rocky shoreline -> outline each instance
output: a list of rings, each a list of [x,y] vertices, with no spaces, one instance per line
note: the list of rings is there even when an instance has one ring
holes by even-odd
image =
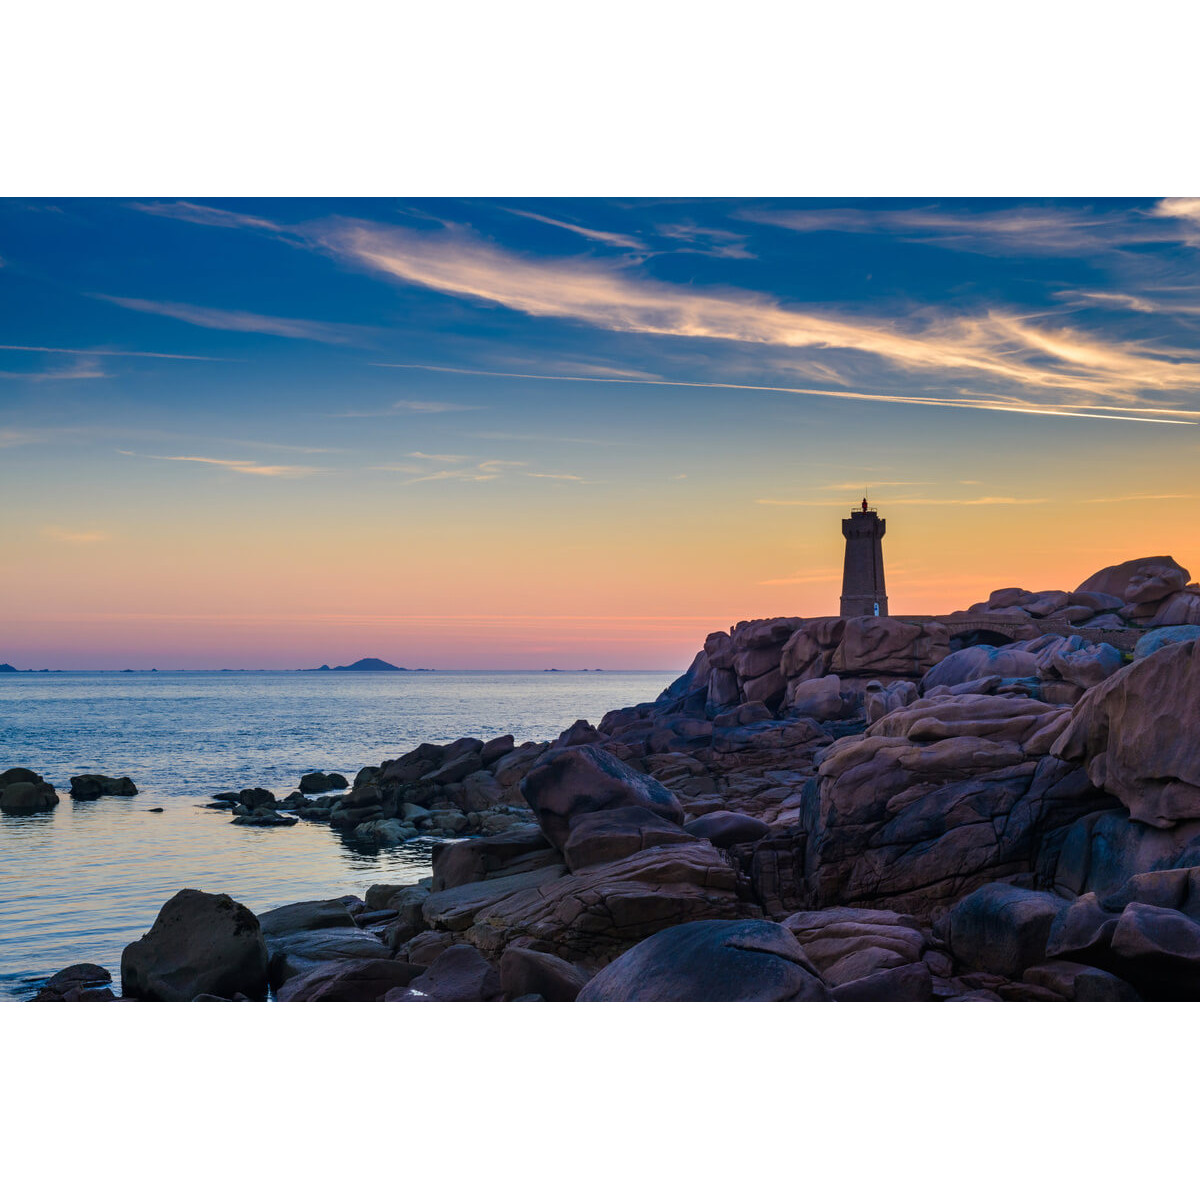
[[[256,914],[228,896],[183,890],[121,959],[123,1000],[543,1000],[1114,1001],[1200,998],[1200,591],[1174,560],[1159,556],[1106,568],[1072,591],[1033,593],[1008,587],[966,612],[980,617],[979,637],[951,633],[935,619],[783,618],[745,622],[709,637],[688,671],[655,701],[610,712],[595,727],[579,721],[550,744],[464,738],[361,769],[345,794],[329,795],[341,776],[308,777],[285,802],[254,788],[218,798],[244,824],[326,821],[343,836],[381,846],[435,836],[431,876],[416,885],[375,885],[362,897],[311,900]],[[37,1000],[114,1000],[104,968],[79,963],[47,981]],[[44,782],[0,775],[0,802],[46,800]],[[1031,637],[988,645],[987,616],[1025,617]],[[1039,633],[1045,619],[1080,632]]]

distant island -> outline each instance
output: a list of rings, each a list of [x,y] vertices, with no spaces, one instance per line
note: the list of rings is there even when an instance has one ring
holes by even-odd
[[[7,663],[2,663],[0,666],[0,673],[17,673],[18,669]]]
[[[320,671],[324,672],[335,671],[387,672],[409,671],[413,669],[403,667],[399,667],[378,658],[368,657],[347,665],[332,667],[324,665],[318,668],[303,669],[309,671]],[[418,668],[414,670],[426,671],[431,670],[431,668]]]

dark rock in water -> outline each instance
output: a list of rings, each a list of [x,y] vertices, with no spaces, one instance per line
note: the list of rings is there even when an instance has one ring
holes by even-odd
[[[71,778],[70,793],[75,800],[91,800],[103,796],[129,797],[138,795],[137,788],[129,777],[111,777],[100,774],[86,774]]]
[[[213,794],[213,800],[218,802],[222,806],[229,807],[240,802],[241,792],[224,792]],[[206,807],[218,807],[217,803]]]
[[[765,822],[745,814],[718,810],[685,822],[684,831],[698,838],[705,838],[718,847],[727,847],[737,844],[759,841],[770,833],[770,828]]]
[[[430,967],[410,986],[390,992],[383,998],[388,1001],[415,1002],[437,1001],[446,1002],[480,1002],[498,999],[502,993],[500,978],[496,970],[476,948],[465,945],[454,945],[442,952]]]
[[[630,806],[642,807],[681,826],[685,815],[676,797],[659,782],[630,768],[613,755],[593,745],[584,745],[547,752],[520,783],[520,789],[548,840],[560,850],[565,846],[573,819],[585,813]]]
[[[644,849],[659,845],[688,843],[696,840],[690,832],[654,812],[642,807],[630,806],[582,814],[573,821],[563,853],[570,870],[575,871],[588,867],[625,858]]]
[[[237,795],[237,802],[249,809],[254,810],[265,807],[274,807],[277,803],[275,795],[267,789],[255,787],[241,790]]]
[[[257,919],[251,911],[224,894],[212,894],[186,888],[166,902],[148,933],[124,949],[121,962],[122,989],[125,996],[147,1000],[188,1001],[205,992],[230,997],[239,992],[253,997],[266,994],[268,949]]]
[[[281,815],[273,809],[261,808],[245,814],[234,817],[231,823],[237,825],[257,827],[292,826],[298,823],[299,817]]]
[[[790,932],[778,924],[755,920],[733,921],[699,921],[664,929],[633,947],[604,968],[579,992],[578,1001],[829,1001],[830,993]]]
[[[499,967],[501,985],[506,995],[515,1000],[531,994],[550,1002],[573,1002],[589,979],[588,972],[553,955],[519,947],[509,947],[502,955]]]
[[[161,807],[154,807],[144,811],[151,813],[161,813],[165,810]]]
[[[355,961],[334,961],[292,978],[279,989],[275,999],[281,1002],[368,1002],[380,1000],[388,991],[406,986],[425,973],[425,966],[388,959],[367,959]]]
[[[0,772],[0,791],[12,783],[22,782],[29,783],[40,783],[44,782],[43,778],[35,772],[29,769],[21,767],[13,767]]]
[[[39,775],[25,768],[11,768],[0,774],[0,810],[12,814],[21,814],[47,811],[57,805],[59,801],[56,790]]]
[[[96,964],[82,963],[64,968],[46,980],[33,999],[42,1002],[50,1001],[107,1000],[116,999],[107,985],[112,982],[112,976],[107,969]],[[84,995],[92,991],[104,991],[104,995]]]
[[[327,773],[317,771],[308,773],[302,776],[299,787],[300,792],[307,794],[323,793],[336,790],[343,790],[349,787],[348,782],[344,776],[337,772]]]
[[[1055,919],[1070,903],[1053,893],[1034,891],[999,882],[986,884],[957,903],[949,914],[950,947],[956,959],[972,968],[1016,979],[1028,968],[1045,960],[1047,939]]]

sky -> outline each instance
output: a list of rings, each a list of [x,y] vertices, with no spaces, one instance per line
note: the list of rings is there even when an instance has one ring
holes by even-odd
[[[0,200],[0,556],[0,661],[28,668],[296,668],[377,656],[410,668],[684,668],[707,632],[750,618],[837,612],[843,547],[839,521],[867,492],[887,523],[884,553],[891,613],[948,613],[1005,586],[1070,589],[1103,565],[1159,553],[1200,571],[1197,468],[1200,415],[1200,200],[1153,198],[1116,200],[460,199],[456,200],[142,199]]]

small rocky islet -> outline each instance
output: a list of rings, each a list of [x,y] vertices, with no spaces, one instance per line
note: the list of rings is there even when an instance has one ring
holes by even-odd
[[[373,885],[365,895],[306,901],[255,914],[229,896],[184,889],[164,905],[148,934],[126,948],[121,963],[122,1000],[435,1001],[1115,1001],[1200,999],[1200,590],[1174,560],[1161,555],[1104,569],[1073,591],[1001,590],[947,622],[885,616],[751,620],[710,636],[687,672],[655,701],[610,712],[594,727],[580,720],[552,743],[515,744],[511,737],[427,745],[359,772],[353,781],[314,772],[285,802],[252,788],[218,798],[243,823],[320,819],[352,838],[381,845],[434,836],[431,875],[417,884]],[[47,980],[38,1000],[114,1000],[108,971],[85,962]],[[22,768],[0,774],[0,805],[22,812],[53,788]],[[999,645],[987,643],[989,617],[1022,635]]]

